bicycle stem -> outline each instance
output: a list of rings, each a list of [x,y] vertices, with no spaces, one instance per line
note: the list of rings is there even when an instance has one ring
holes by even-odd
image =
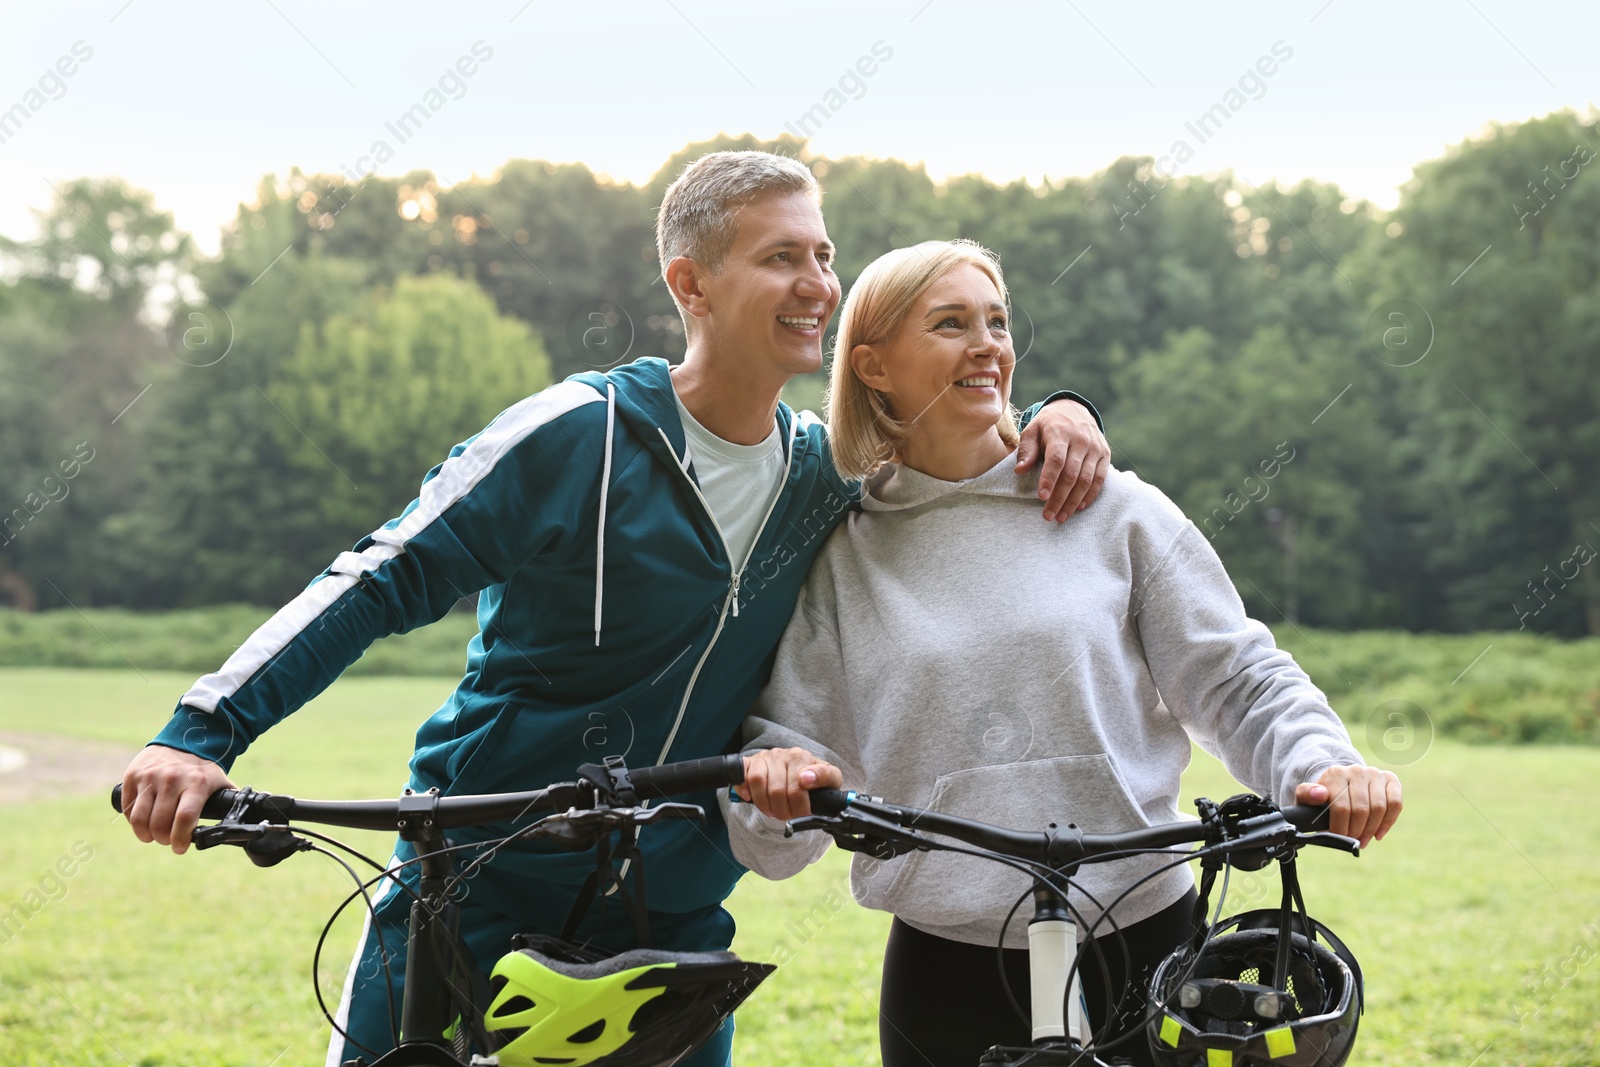
[[[439,791],[408,792],[400,798],[398,826],[401,838],[412,843],[419,855],[421,871],[418,899],[410,907],[399,1047],[422,1045],[447,1048],[451,1045],[445,1034],[456,1018],[455,1001],[463,995],[470,999],[470,988],[461,988],[466,977],[457,951],[443,951],[445,946],[458,946],[459,908],[445,896],[454,863],[442,850],[447,846],[437,820]]]

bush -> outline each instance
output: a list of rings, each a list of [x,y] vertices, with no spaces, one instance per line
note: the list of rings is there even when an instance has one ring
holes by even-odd
[[[1382,735],[1395,725],[1477,743],[1600,745],[1600,639],[1565,640],[1529,633],[1427,634],[1381,631],[1341,633],[1284,626],[1276,635],[1327,695],[1357,740],[1382,754]],[[0,665],[189,671],[199,675],[215,670],[273,610],[244,604],[227,606],[147,615],[118,609],[67,610],[25,614],[0,608]],[[354,675],[461,676],[467,643],[476,632],[475,615],[463,605],[433,626],[379,640],[346,673]]]
[[[191,671],[198,675],[216,670],[275,610],[251,605],[227,605],[208,608],[158,613],[140,613],[119,609],[62,610],[27,614],[0,608],[0,666],[45,666],[86,668]],[[432,626],[379,640],[346,673],[350,675],[460,675],[465,668],[466,644],[477,631],[473,612],[460,607]]]
[[[1358,740],[1379,749],[1379,739],[1365,735],[1390,728],[1392,713],[1416,719],[1417,708],[1427,720],[1404,724],[1411,729],[1431,728],[1436,734],[1476,743],[1600,744],[1600,639],[1565,640],[1529,633],[1424,634],[1384,631],[1351,632],[1301,631],[1286,627],[1277,634],[1280,644],[1291,652],[1326,694]]]

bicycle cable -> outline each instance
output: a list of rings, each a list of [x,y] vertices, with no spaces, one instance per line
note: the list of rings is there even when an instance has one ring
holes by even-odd
[[[1152,872],[1129,887],[1112,902],[1113,909],[1130,893],[1140,885],[1160,874],[1192,859],[1203,858],[1219,852],[1226,853],[1232,841],[1223,841],[1184,853],[1179,859]],[[1104,1044],[1094,1042],[1088,1050],[1097,1056],[1118,1047],[1143,1034],[1149,1022],[1165,1010],[1164,1002],[1158,1007],[1153,1003],[1147,1002],[1145,1016],[1124,1034]],[[1198,951],[1174,985],[1179,986],[1190,977],[1199,962],[1200,955]],[[1070,987],[1071,975],[1077,968],[1076,959],[1067,979]],[[1216,913],[1219,917],[1223,900],[1219,897]],[[1223,894],[1226,893],[1227,875],[1225,870]],[[1207,928],[1207,934],[1215,925],[1215,920]],[[1231,870],[1231,865],[1225,865],[1226,870]],[[1146,850],[1151,852],[1169,850]],[[1102,921],[1097,919],[1095,925]],[[1093,926],[1089,928],[1092,935]]]
[[[328,933],[343,908],[342,904],[324,927],[314,949],[312,965],[313,989],[319,1008],[335,1033],[348,1044],[353,1045],[362,1052],[376,1057],[379,1053],[356,1040],[342,1028],[328,1009],[320,990],[320,958]],[[367,886],[345,860],[330,850],[317,845],[311,845],[308,850],[322,854],[337,862],[354,880],[367,906],[372,927],[377,931],[379,943],[379,956],[383,969],[386,986],[392,990],[393,976],[389,962],[390,957],[383,936],[381,925],[377,920],[376,907],[367,891]],[[395,1044],[399,1044],[399,1029],[394,1010],[392,993],[387,999],[391,1034]],[[358,855],[355,850],[339,844]]]
[[[395,1016],[393,975],[389,965],[390,956],[383,938],[382,924],[367,889],[386,878],[427,910],[430,917],[437,918],[440,912],[398,875],[405,868],[420,865],[426,857],[416,856],[387,868],[335,838],[295,826],[294,831],[328,842],[348,852],[380,872],[365,882],[338,857],[321,848],[314,848],[341,863],[357,883],[357,889],[348,894],[333,911],[319,936],[314,955],[313,977],[314,993],[324,1016],[336,1032],[365,1052],[376,1054],[353,1040],[341,1029],[328,1009],[320,988],[319,961],[323,946],[339,916],[359,895],[364,900],[373,926],[378,932],[380,958],[383,963],[392,1036],[399,1042]],[[464,869],[447,880],[441,895],[448,899],[452,893],[505,846],[517,840],[534,837],[550,831],[546,824],[552,815],[503,837],[449,846],[428,853],[432,857],[474,851],[479,853]],[[446,947],[455,965],[466,968],[469,961],[456,937],[446,940]],[[456,989],[446,983],[458,1009],[465,1015],[475,1010],[475,1005],[461,1003]]]
[[[1079,890],[1100,912],[1099,916],[1085,931],[1085,944],[1098,940],[1093,932],[1103,922],[1110,921],[1111,931],[1106,936],[1116,936],[1122,950],[1125,969],[1131,969],[1131,957],[1114,914],[1115,907],[1128,895],[1157,876],[1201,854],[1205,849],[1176,852],[1171,848],[1146,848],[1129,850],[1089,858],[1078,862],[1109,862],[1145,855],[1174,855],[1175,861],[1153,871],[1137,880],[1115,899],[1109,908],[1103,906],[1097,898],[1075,879],[1067,879],[1068,887]],[[1105,1031],[1121,1012],[1131,990],[1125,983],[1123,989],[1110,1009],[1107,1022],[1100,1030]],[[1002,983],[1014,1010],[1026,1021],[1026,1017],[1009,985],[1009,981],[1002,972]],[[1004,934],[1019,907],[1028,894],[1024,894],[1008,913],[1001,932],[1002,940],[996,951],[1002,947]],[[1105,958],[1097,950],[1096,957],[1108,990],[1112,984]],[[1084,916],[1064,897],[1064,903],[1080,927],[1084,924]],[[1072,977],[1080,972],[1079,962],[1083,954],[1078,954],[1067,978],[1069,990]],[[1091,1043],[1099,1036],[1098,1032],[1091,1035]]]
[[[324,1016],[336,1032],[365,1052],[378,1054],[356,1042],[341,1029],[328,1009],[320,989],[319,961],[325,942],[339,916],[358,896],[363,898],[368,910],[369,918],[378,935],[380,959],[384,968],[386,996],[391,1032],[397,1045],[399,1040],[395,1014],[393,973],[389,965],[391,955],[388,950],[376,906],[367,892],[370,887],[385,879],[426,909],[430,917],[437,918],[440,913],[398,875],[405,868],[420,864],[424,857],[417,856],[386,868],[351,847],[331,837],[297,827],[295,831],[329,842],[357,857],[379,871],[377,875],[364,881],[350,871],[357,885],[334,909],[319,936],[314,953],[313,980],[314,993]],[[446,944],[454,964],[465,967],[468,961],[455,939],[450,939]],[[485,843],[469,843],[444,848],[430,854],[434,856],[479,848]]]
[[[1116,935],[1124,955],[1125,970],[1131,970],[1131,958],[1114,913],[1116,908],[1127,896],[1163,873],[1229,843],[1221,842],[1216,845],[1177,853],[1171,848],[1152,848],[1128,850],[1090,858],[1079,862],[1109,862],[1144,855],[1173,855],[1175,860],[1139,878],[1115,898],[1109,907],[1105,907],[1074,879],[1069,879],[1068,884],[1082,892],[1100,909],[1100,914],[1086,929],[1084,939],[1086,945],[1099,941],[1094,932],[1103,922],[1110,922],[1111,932],[1105,936]],[[1087,1049],[1098,1051],[1115,1047],[1127,1041],[1137,1028],[1103,1045],[1099,1041],[1108,1029],[1113,1027],[1131,993],[1130,983],[1124,983],[1121,993],[1108,1011],[1105,1023],[1092,1034]],[[1067,975],[1067,987],[1070,991],[1073,976],[1080,976],[1083,953],[1077,953]],[[1111,984],[1104,956],[1097,952],[1096,957],[1108,990]],[[1020,1008],[1007,984],[1008,997],[1019,1014]],[[1082,917],[1069,903],[1068,907],[1081,925]],[[1007,923],[1020,905],[1020,899],[1008,916]]]
[[[447,897],[454,890],[455,886],[470,879],[479,868],[494,858],[501,849],[525,838],[530,838],[544,829],[546,823],[567,813],[552,813],[508,835],[498,838],[491,838],[476,844],[489,847],[461,870],[452,875],[446,882],[443,892]],[[598,807],[580,810],[599,810]],[[520,815],[510,820],[514,822]]]
[[[362,852],[331,836],[296,825],[292,832],[330,844],[377,870],[379,875],[364,882],[341,857],[324,848],[313,846],[308,850],[321,853],[338,862],[354,880],[368,910],[368,918],[377,935],[380,961],[383,967],[387,992],[386,1003],[391,1035],[396,1045],[399,1041],[399,1027],[395,1012],[391,958],[372,897],[367,892],[368,888],[383,878],[421,902],[422,898],[400,880],[393,870],[380,864]],[[362,1051],[374,1055],[379,1054],[357,1041],[341,1028],[328,1009],[320,988],[320,959],[326,939],[338,917],[357,894],[351,893],[334,911],[325,925],[314,948],[312,973],[314,995],[325,1018],[339,1036]],[[352,963],[352,968],[360,964],[358,959]]]

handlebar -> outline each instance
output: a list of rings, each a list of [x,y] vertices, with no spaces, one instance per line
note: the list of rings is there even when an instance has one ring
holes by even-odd
[[[744,783],[744,764],[742,755],[736,753],[630,770],[630,776],[637,795],[642,799],[656,799],[740,785]]]
[[[1292,805],[1281,810],[1284,818],[1302,832],[1324,832],[1328,830],[1331,807],[1327,805]]]
[[[1093,834],[1053,824],[1048,830],[1027,832],[1008,829],[937,812],[895,804],[865,794],[824,788],[809,791],[811,810],[819,816],[837,816],[851,808],[905,831],[919,830],[953,838],[979,848],[1020,859],[1040,861],[1056,866],[1124,853],[1206,841],[1214,831],[1202,821],[1185,821],[1108,834]],[[1294,805],[1281,810],[1282,819],[1301,832],[1327,831],[1329,809],[1325,806]],[[1360,854],[1355,841],[1328,832],[1305,840]]]
[[[246,802],[244,821],[282,823],[297,821],[360,829],[395,830],[407,800],[319,801],[243,790],[221,789],[210,795],[201,810],[202,819],[223,819],[241,799]],[[438,797],[430,815],[440,829],[510,821],[535,812],[552,810],[575,801],[581,788],[577,782],[556,783],[543,789],[495,794]],[[744,767],[741,755],[731,754],[629,770],[629,779],[639,800],[655,799],[743,784]],[[121,813],[122,785],[111,790],[112,808]]]

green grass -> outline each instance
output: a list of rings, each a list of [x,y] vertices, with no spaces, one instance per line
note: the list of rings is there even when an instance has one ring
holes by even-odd
[[[1554,1065],[1600,1062],[1600,826],[1590,784],[1600,778],[1600,753],[1591,748],[1475,745],[1440,740],[1402,769],[1408,809],[1395,833],[1357,860],[1324,851],[1306,856],[1303,877],[1311,910],[1346,938],[1367,970],[1368,1005],[1355,1063],[1387,1065]],[[22,900],[77,842],[94,851],[64,882],[65,893],[33,915],[0,950],[0,1063],[13,1067],[86,1063],[260,1067],[318,1064],[326,1040],[308,983],[313,940],[348,879],[331,864],[309,856],[263,871],[235,851],[173,855],[135,841],[98,795],[0,808],[0,914]],[[736,948],[751,958],[789,960],[739,1015],[738,1057],[768,1066],[875,1063],[877,969],[888,917],[845,903],[845,857],[838,854],[784,884],[746,879],[729,903],[740,924]],[[326,797],[391,795],[401,783],[415,725],[441,702],[453,679],[348,679],[268,735],[239,763],[236,779],[279,791]],[[138,745],[159,725],[188,674],[3,670],[0,729],[42,731]],[[1186,781],[1186,795],[1226,796],[1233,789],[1216,763],[1199,756]],[[323,971],[335,992],[356,927],[342,927]],[[388,846],[385,836],[352,834],[380,859]],[[1235,890],[1264,899],[1271,887],[1245,877]]]
[[[1277,637],[1325,692],[1354,733],[1400,757],[1430,734],[1478,743],[1600,743],[1600,637],[1570,642],[1523,632],[1447,635],[1395,632],[1338,633],[1283,626],[1274,628]],[[0,608],[0,667],[47,666],[202,673],[214,670],[273,612],[267,608],[234,605],[159,614],[142,614],[114,609],[67,610],[27,614]],[[432,626],[378,641],[346,675],[459,676],[476,623],[472,612],[458,610]],[[192,678],[171,689],[174,701]]]

